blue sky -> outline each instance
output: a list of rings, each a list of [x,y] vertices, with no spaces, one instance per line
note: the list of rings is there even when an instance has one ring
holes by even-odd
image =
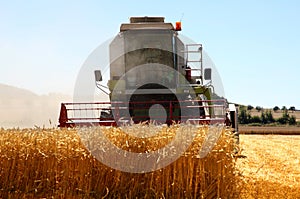
[[[77,74],[85,60],[94,49],[105,41],[118,33],[120,24],[128,21],[130,16],[164,16],[166,21],[174,23],[182,18],[182,34],[204,45],[205,50],[214,62],[222,79],[226,97],[231,101],[248,105],[268,107],[281,106],[295,106],[300,109],[300,82],[298,77],[300,73],[299,51],[300,43],[300,2],[288,0],[242,1],[225,0],[213,1],[142,1],[138,0],[126,1],[39,1],[0,1],[0,83],[7,84],[28,89],[38,94],[46,94],[50,92],[56,92],[72,94]]]

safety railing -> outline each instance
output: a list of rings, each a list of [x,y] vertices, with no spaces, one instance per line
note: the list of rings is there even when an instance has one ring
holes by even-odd
[[[224,123],[226,114],[226,100],[185,100],[183,101],[164,101],[142,102],[125,102],[121,101],[115,102],[101,102],[79,103],[62,103],[59,118],[59,127],[91,126],[97,125],[110,126],[115,126],[123,123],[136,122],[134,123],[149,121],[171,124],[175,122],[214,123]]]

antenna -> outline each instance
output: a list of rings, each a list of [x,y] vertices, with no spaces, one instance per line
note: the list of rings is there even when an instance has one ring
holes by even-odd
[[[184,16],[184,13],[182,13],[180,20],[181,23]]]

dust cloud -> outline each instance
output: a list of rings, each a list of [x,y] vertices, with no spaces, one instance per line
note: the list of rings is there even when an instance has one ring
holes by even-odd
[[[57,93],[50,93],[46,95],[38,95],[27,90],[6,85],[0,83],[0,127],[7,128],[22,128],[45,127],[47,128],[52,127],[56,127],[58,124],[58,120],[60,108],[60,104],[63,102],[71,102],[72,99],[71,96],[66,95]]]

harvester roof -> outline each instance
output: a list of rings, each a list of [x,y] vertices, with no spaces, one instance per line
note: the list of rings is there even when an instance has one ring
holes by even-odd
[[[125,23],[121,24],[120,28],[120,32],[126,31],[129,30],[149,29],[161,29],[174,30],[174,25],[173,27],[172,23],[165,23],[164,21],[164,17],[150,17],[144,16],[146,17],[131,17],[130,19],[130,23]]]

